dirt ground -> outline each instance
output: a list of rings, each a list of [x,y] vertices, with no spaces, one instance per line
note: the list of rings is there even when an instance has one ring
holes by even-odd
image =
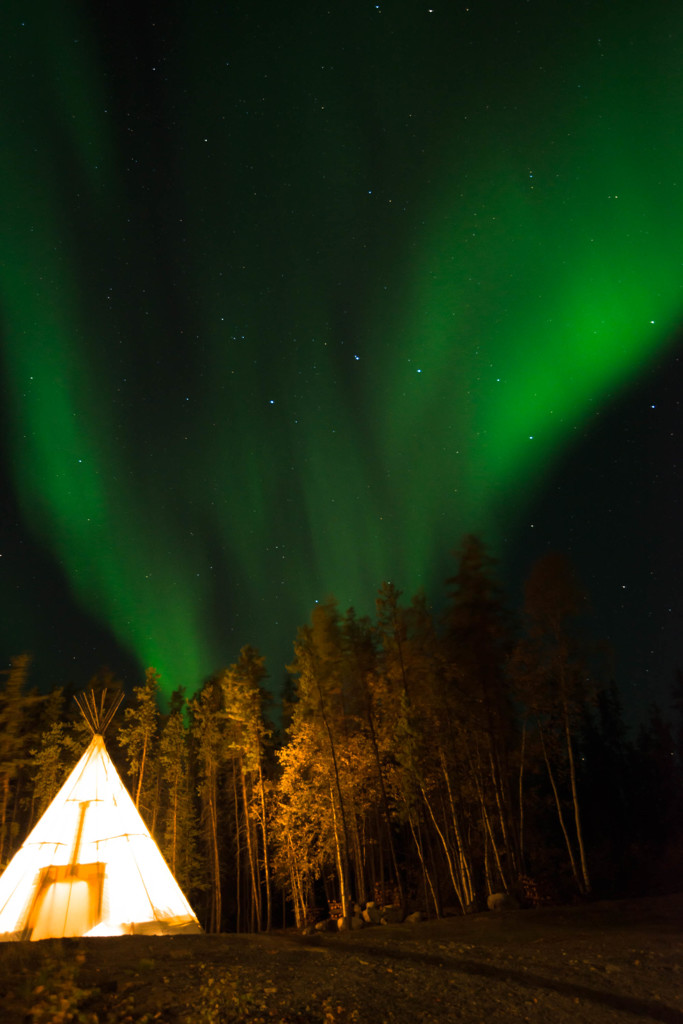
[[[544,1023],[653,1021],[683,1024],[683,895],[660,898],[596,903],[575,907],[485,913],[411,925],[380,926],[356,932],[305,937],[293,932],[258,936],[242,935],[104,938],[0,944],[0,1022],[35,1024],[115,1024],[158,1021],[174,1024],[255,1024],[262,1021],[302,1024],[349,1022],[364,1024],[453,1021],[469,1024],[521,1021]]]

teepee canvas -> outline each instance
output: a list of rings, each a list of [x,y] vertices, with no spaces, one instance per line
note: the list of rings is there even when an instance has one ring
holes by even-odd
[[[0,877],[0,940],[143,933],[156,934],[201,930],[193,912],[125,788],[105,748],[103,736],[96,732],[88,748],[51,804]]]

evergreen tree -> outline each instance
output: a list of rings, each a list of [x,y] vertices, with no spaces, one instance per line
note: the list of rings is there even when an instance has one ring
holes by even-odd
[[[289,892],[298,928],[309,923],[309,914],[314,906],[314,882],[322,876],[326,865],[335,864],[335,846],[330,823],[330,793],[328,772],[322,770],[326,755],[320,744],[322,737],[314,721],[295,712],[289,742],[276,753],[281,769],[276,785],[272,814],[273,867],[275,875],[284,890]]]
[[[4,866],[6,856],[10,851],[10,798],[15,797],[13,802],[16,807],[17,787],[21,778],[21,774],[30,761],[29,749],[31,741],[32,711],[42,698],[26,692],[26,688],[31,658],[27,653],[11,658],[9,669],[3,671],[4,682],[0,691],[0,867]]]
[[[208,932],[220,932],[222,923],[221,849],[219,822],[219,807],[220,779],[226,756],[225,729],[222,688],[218,680],[210,678],[190,703],[191,733],[198,770],[198,790],[201,807],[201,821],[209,862],[210,884],[210,902],[207,928]]]
[[[39,747],[30,750],[32,769],[33,793],[30,827],[37,821],[54,798],[66,777],[68,772],[75,764],[67,738],[67,730],[64,720],[64,696],[62,688],[54,689],[47,697],[44,712]]]
[[[197,827],[193,796],[194,791],[189,752],[188,735],[183,716],[185,701],[183,691],[179,688],[171,697],[169,713],[161,730],[159,742],[159,768],[165,797],[161,825],[159,829],[161,849],[173,873],[184,892],[190,893],[197,883],[198,859],[196,849]]]
[[[265,781],[265,749],[272,733],[267,723],[265,711],[266,697],[263,684],[267,676],[264,659],[255,648],[248,646],[241,648],[238,662],[227,669],[221,676],[225,712],[228,722],[226,732],[226,755],[232,760],[240,795],[251,887],[251,906],[252,926],[261,931],[262,923],[261,888],[263,883],[266,897],[266,929],[270,931],[272,924],[272,897],[270,875],[268,827]],[[239,804],[236,813],[236,828],[239,829]],[[263,867],[263,881],[260,872],[261,863]],[[259,832],[261,853],[259,857]]]
[[[342,625],[345,659],[354,681],[353,687],[358,708],[358,738],[363,745],[369,745],[372,757],[372,765],[366,756],[356,756],[353,760],[356,767],[354,775],[357,782],[361,781],[360,764],[365,766],[363,793],[360,803],[364,810],[364,832],[376,833],[373,837],[380,864],[371,865],[373,888],[378,884],[384,887],[384,845],[388,847],[388,860],[400,901],[404,903],[404,889],[393,826],[389,790],[387,765],[393,754],[387,731],[383,726],[383,706],[386,701],[386,690],[379,665],[376,632],[367,618],[358,619],[353,609],[349,609]],[[375,828],[375,816],[369,812],[373,794],[375,806],[379,800],[384,827],[381,831]],[[387,593],[388,584],[384,585],[379,600]]]
[[[500,883],[507,890],[514,883],[521,870],[518,825],[519,818],[512,800],[513,756],[516,738],[508,665],[514,641],[512,620],[495,574],[495,563],[478,537],[470,535],[463,540],[458,559],[456,576],[448,581],[452,589],[445,620],[444,652],[447,665],[446,676],[452,699],[457,703],[461,741],[465,747],[469,779],[477,798],[482,821],[484,847],[490,846]]]
[[[643,849],[647,850],[650,858],[659,858],[672,841],[683,834],[683,819],[681,803],[681,781],[676,755],[672,724],[663,715],[660,707],[654,703],[650,708],[649,721],[641,724],[636,744],[634,802],[636,811],[635,822],[638,838]]]
[[[124,717],[127,725],[119,729],[117,737],[119,744],[126,749],[130,776],[132,783],[132,793],[136,807],[144,811],[150,829],[154,831],[158,802],[157,781],[154,766],[150,769],[156,741],[159,722],[158,698],[159,694],[159,676],[155,669],[149,667],[146,671],[144,685],[133,688],[134,703],[125,709]],[[143,791],[142,785],[148,783]]]
[[[524,611],[528,633],[516,650],[515,665],[519,695],[535,717],[548,775],[575,882],[580,892],[587,893],[591,890],[581,819],[575,747],[580,726],[585,719],[585,708],[592,699],[594,688],[590,675],[586,653],[577,624],[586,606],[586,598],[567,559],[551,552],[536,562],[526,582]],[[570,785],[570,813],[573,817],[573,831],[569,826],[561,787],[564,775]]]
[[[323,770],[329,786],[329,818],[332,825],[343,916],[349,916],[351,897],[349,883],[351,842],[342,776],[344,768],[340,748],[344,730],[344,705],[340,671],[342,652],[339,618],[335,602],[331,600],[313,609],[311,626],[300,627],[294,644],[295,660],[288,670],[297,676],[298,701],[292,730],[295,737],[299,723],[310,722],[319,738],[319,746]]]

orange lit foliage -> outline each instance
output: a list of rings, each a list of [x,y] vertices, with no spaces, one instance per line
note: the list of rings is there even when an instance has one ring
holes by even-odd
[[[266,746],[272,736],[265,715],[266,694],[262,685],[267,676],[264,659],[255,648],[246,645],[240,652],[239,660],[223,672],[220,679],[227,722],[225,733],[226,753],[231,769],[236,838],[237,921],[239,930],[242,918],[241,866],[242,836],[247,855],[247,873],[249,880],[249,918],[251,930],[271,929],[272,909],[265,772]],[[263,916],[262,889],[266,900],[265,921]]]

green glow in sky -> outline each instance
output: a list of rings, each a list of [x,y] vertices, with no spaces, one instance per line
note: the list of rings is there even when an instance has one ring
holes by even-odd
[[[68,3],[56,18],[47,4],[33,23],[12,9],[3,15],[12,58],[0,71],[2,148],[0,186],[7,203],[0,224],[0,294],[9,458],[25,521],[61,567],[74,598],[145,665],[155,665],[167,689],[195,686],[250,642],[281,660],[269,669],[278,680],[296,627],[327,593],[366,612],[381,581],[389,578],[408,592],[440,583],[446,554],[468,530],[503,546],[542,476],[609,398],[629,385],[671,338],[681,314],[680,237],[683,151],[675,131],[683,112],[673,11],[648,5],[646,19],[588,20],[580,3],[553,33],[557,13],[519,12],[491,35],[490,12],[427,16],[402,3],[382,15],[281,14],[258,26],[244,9],[170,14],[162,28],[84,23]]]

